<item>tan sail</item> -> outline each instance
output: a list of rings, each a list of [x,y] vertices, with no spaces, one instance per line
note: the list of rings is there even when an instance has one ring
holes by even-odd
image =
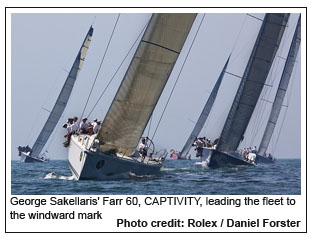
[[[173,14],[153,14],[152,18],[145,32],[132,61],[117,92],[103,123],[97,138],[100,140],[100,151],[105,152],[113,150],[128,156],[134,152],[141,136],[145,128],[169,77],[172,70],[194,21],[196,14],[179,14],[175,13]]]

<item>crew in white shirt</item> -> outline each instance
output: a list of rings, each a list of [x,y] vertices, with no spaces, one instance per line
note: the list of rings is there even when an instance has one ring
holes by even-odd
[[[73,119],[73,124],[71,126],[72,129],[70,130],[74,133],[78,130],[79,124],[78,126],[79,122],[78,124],[78,119],[79,118],[75,117]]]
[[[101,122],[99,121],[97,121],[97,124],[93,126],[93,134],[94,134],[98,133],[100,126]]]
[[[90,124],[94,127],[93,128],[97,125],[97,119],[95,118],[93,122]]]
[[[139,146],[139,151],[142,157],[142,161],[144,161],[144,159],[147,155],[148,146],[146,142],[145,138],[142,138],[142,141]]]
[[[87,119],[88,118],[83,118],[81,123],[80,124],[80,132],[83,134],[87,134],[88,133],[87,129],[89,126],[87,122],[86,123]]]

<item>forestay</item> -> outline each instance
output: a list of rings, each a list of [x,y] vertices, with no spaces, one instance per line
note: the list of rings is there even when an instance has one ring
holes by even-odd
[[[150,117],[168,79],[185,41],[194,21],[196,14],[178,14],[153,14],[149,24],[139,44],[138,48],[126,73],[104,120],[99,133],[97,137],[100,142],[100,151],[105,152],[113,149],[125,155],[131,155],[135,150],[141,136],[148,122]]]
[[[290,14],[276,13],[278,14],[266,14],[261,27],[253,49],[249,60],[230,110],[220,137],[217,147],[217,151],[227,152],[234,151],[237,149],[240,142],[244,138],[244,134],[249,122],[261,92],[280,43],[282,37]]]
[[[204,107],[197,121],[195,126],[183,148],[181,152],[179,157],[181,158],[185,158],[189,152],[191,148],[195,138],[199,135],[209,115],[214,103],[220,86],[226,70],[230,57],[229,57],[226,62],[220,75]]]
[[[301,41],[301,15],[298,20],[294,35],[291,44],[286,61],[281,78],[275,98],[264,134],[260,144],[258,154],[263,156],[266,152],[279,116],[283,103],[284,98],[288,87],[291,76],[299,49]]]
[[[93,27],[91,26],[87,34],[79,51],[72,67],[64,84],[55,104],[45,124],[33,146],[31,156],[36,157],[39,155],[54,129],[58,122],[66,106],[74,85],[80,69],[81,69],[89,47],[91,40],[93,32]]]

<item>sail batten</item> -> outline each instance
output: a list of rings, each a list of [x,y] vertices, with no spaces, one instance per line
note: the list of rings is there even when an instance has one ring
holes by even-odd
[[[186,13],[188,14],[153,14],[152,18],[140,42],[136,52],[119,88],[104,120],[101,128],[97,137],[100,142],[100,151],[105,152],[114,149],[129,156],[135,151],[136,147],[170,75],[172,70],[194,21],[196,14]]]
[[[186,158],[191,148],[195,138],[199,135],[202,129],[203,128],[212,108],[215,100],[217,96],[218,91],[222,81],[227,68],[228,63],[230,58],[230,56],[229,56],[218,79],[215,84],[207,101],[190,135],[181,151],[179,155],[180,158]]]
[[[44,126],[34,144],[32,148],[31,157],[38,157],[43,148],[48,140],[50,136],[57,124],[66,106],[73,88],[75,82],[79,72],[84,62],[80,59],[84,59],[90,44],[93,33],[93,27],[91,26],[76,57],[73,65],[64,84],[55,104]]]
[[[284,98],[288,87],[292,72],[295,64],[301,41],[301,17],[299,17],[297,24],[291,44],[285,64],[276,95],[272,107],[266,128],[264,132],[263,137],[260,144],[258,155],[264,156],[268,147],[270,141],[272,136],[279,116],[283,103]]]
[[[247,127],[257,102],[261,92],[280,43],[282,37],[290,14],[284,14],[266,14],[262,24],[252,52],[236,94],[218,142],[217,149],[218,151],[225,152],[235,151],[238,147],[239,143],[243,140],[245,131]]]

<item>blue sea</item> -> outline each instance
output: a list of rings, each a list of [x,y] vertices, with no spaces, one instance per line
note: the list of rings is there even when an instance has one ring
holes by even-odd
[[[74,180],[68,166],[68,160],[51,160],[47,163],[22,163],[16,160],[11,160],[12,168],[11,193],[15,195],[55,195],[59,194],[66,195],[82,195],[84,194],[101,195],[168,195],[276,195],[284,194],[291,195],[297,195],[301,194],[301,159],[278,159],[274,164],[260,164],[256,167],[246,167],[228,168],[210,169],[199,164],[199,160],[165,160],[164,164],[159,175],[151,176],[140,176],[130,175],[124,178],[104,181],[98,181],[90,180],[78,181]]]

